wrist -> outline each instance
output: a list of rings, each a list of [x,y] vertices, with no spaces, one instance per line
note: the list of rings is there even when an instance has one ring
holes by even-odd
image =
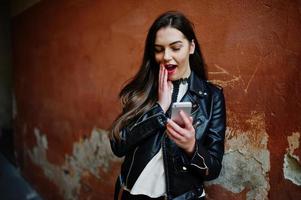
[[[158,101],[159,102],[157,102],[165,114],[168,108],[165,108],[165,106],[163,106],[163,104]]]
[[[196,148],[195,145],[195,140],[193,144],[194,145],[192,145],[188,148],[185,150],[186,154],[190,157],[192,157],[192,156],[194,153]]]

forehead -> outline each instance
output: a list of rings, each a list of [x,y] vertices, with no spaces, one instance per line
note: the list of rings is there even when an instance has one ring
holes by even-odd
[[[159,29],[156,34],[155,45],[168,45],[176,41],[180,41],[184,42],[186,39],[182,32],[175,28],[169,27],[166,27]]]

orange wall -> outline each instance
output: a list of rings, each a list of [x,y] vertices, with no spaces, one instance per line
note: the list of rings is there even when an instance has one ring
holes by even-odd
[[[301,46],[300,1],[295,0],[263,1],[234,1],[228,0],[198,1],[160,1],[74,0],[50,1],[44,0],[13,18],[12,27],[14,74],[14,83],[16,102],[15,128],[16,150],[23,173],[33,184],[45,199],[112,199],[114,182],[119,171],[120,161],[114,157],[110,151],[106,134],[110,125],[120,110],[117,96],[122,84],[136,72],[141,61],[144,42],[149,26],[158,15],[167,10],[181,10],[195,23],[197,35],[208,67],[209,77],[212,81],[224,87],[226,98],[228,117],[226,149],[223,170],[220,179],[207,184],[208,199],[294,199],[301,196],[300,183],[300,162],[301,104],[301,74],[298,69],[301,63]]]

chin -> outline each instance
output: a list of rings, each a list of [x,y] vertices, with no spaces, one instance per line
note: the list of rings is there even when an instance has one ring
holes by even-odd
[[[177,74],[173,74],[169,76],[168,75],[168,80],[173,81],[179,80],[181,77],[180,78]]]
[[[170,81],[174,81],[178,79],[177,78],[173,76],[168,76],[168,80]]]

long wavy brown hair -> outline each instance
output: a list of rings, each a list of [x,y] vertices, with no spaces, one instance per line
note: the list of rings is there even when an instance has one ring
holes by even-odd
[[[154,45],[157,31],[162,28],[169,27],[175,28],[182,32],[187,39],[191,42],[193,40],[195,44],[195,53],[190,55],[189,60],[191,68],[200,79],[207,80],[207,76],[205,70],[204,63],[199,44],[195,35],[192,22],[189,21],[182,13],[175,11],[169,11],[159,16],[154,22],[150,28],[145,43],[144,54],[141,66],[137,73],[125,86],[121,91],[119,95],[123,108],[121,113],[112,124],[110,135],[110,139],[120,140],[120,130],[126,126],[132,123],[140,116],[152,107],[157,102],[158,96],[158,85],[159,65],[155,60],[155,49]]]

